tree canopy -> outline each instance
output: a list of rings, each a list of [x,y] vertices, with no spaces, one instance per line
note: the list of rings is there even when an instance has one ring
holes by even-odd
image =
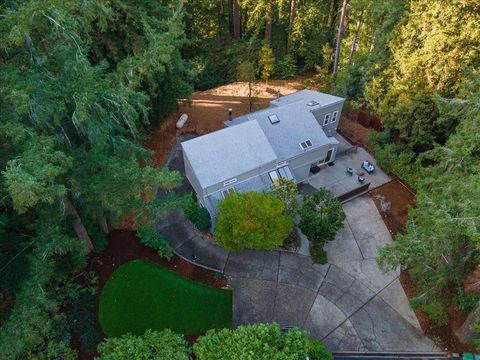
[[[234,193],[218,203],[218,209],[219,213],[215,227],[215,239],[228,250],[257,249],[274,249],[281,245],[293,227],[293,219],[289,216],[284,214],[285,206],[283,201],[272,195],[253,192],[247,192],[243,193]]]

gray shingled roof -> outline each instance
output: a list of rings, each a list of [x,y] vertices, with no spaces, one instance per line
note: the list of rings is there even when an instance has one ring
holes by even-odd
[[[340,102],[344,100],[343,98],[332,95],[310,90],[302,90],[291,94],[283,96],[277,99],[270,101],[271,106],[281,106],[293,103],[299,101],[306,103],[313,100],[319,103],[319,105],[312,107],[315,108],[331,105]]]
[[[227,128],[204,135],[182,143],[182,148],[190,163],[203,189],[204,188],[230,179],[266,164],[276,162],[277,157],[262,129],[256,121],[250,121],[236,126]]]
[[[298,101],[289,105],[276,108],[268,108],[251,114],[246,117],[250,120],[256,120],[262,129],[280,161],[288,160],[305,152],[300,146],[300,143],[311,139],[313,149],[329,143],[328,138],[315,118],[308,108],[301,102]],[[279,122],[272,125],[268,117],[273,114],[277,115]]]

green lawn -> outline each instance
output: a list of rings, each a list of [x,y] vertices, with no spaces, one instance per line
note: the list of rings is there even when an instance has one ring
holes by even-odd
[[[115,337],[129,332],[133,334],[143,334],[146,329],[160,330],[165,328],[169,328],[176,332],[188,335],[202,333],[209,329],[231,327],[232,309],[232,291],[213,288],[186,279],[169,270],[151,262],[140,260],[135,260],[124,264],[113,273],[106,283],[100,298],[99,311],[100,324],[107,337]]]

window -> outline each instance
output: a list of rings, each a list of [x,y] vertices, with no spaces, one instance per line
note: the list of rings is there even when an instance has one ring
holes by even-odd
[[[280,121],[277,115],[275,114],[271,114],[273,115],[269,115],[268,117],[271,123],[271,124],[275,124],[279,122],[280,122]]]
[[[223,185],[225,187],[232,184],[236,182],[237,180],[238,179],[235,178],[231,179],[227,181],[224,182]]]
[[[269,175],[272,182],[276,182],[278,180],[279,176],[276,170],[274,171],[269,172]]]
[[[234,193],[235,193],[235,191],[234,187],[233,187],[226,189],[222,190],[222,194],[223,198],[225,198],[229,196]]]
[[[338,111],[334,111],[332,114],[331,124],[332,123],[333,123],[337,121],[338,113]]]
[[[312,143],[311,140],[307,140],[305,141],[300,143],[300,146],[304,151],[309,148],[312,147]]]
[[[323,125],[327,125],[329,123],[331,115],[330,113],[326,114],[325,113]]]
[[[277,181],[280,178],[286,178],[290,180],[295,181],[295,180],[292,173],[288,166],[284,166],[270,172],[269,173],[270,178],[273,183]]]
[[[307,106],[311,106],[312,107],[320,104],[316,101],[314,100],[307,102]]]

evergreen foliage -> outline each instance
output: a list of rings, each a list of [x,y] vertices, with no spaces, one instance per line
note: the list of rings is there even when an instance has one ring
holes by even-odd
[[[218,209],[219,213],[215,229],[215,239],[225,248],[229,250],[256,249],[274,249],[280,246],[293,228],[293,221],[291,217],[284,214],[285,206],[283,202],[273,195],[254,192],[247,192],[243,193],[234,193],[218,203]]]
[[[129,334],[116,338],[110,338],[101,343],[98,348],[99,354],[98,360],[113,360],[136,359],[159,359],[186,360],[190,360],[190,350],[187,343],[183,337],[174,333],[168,329],[160,331],[147,330],[142,336],[137,336]]]
[[[217,330],[209,330],[205,336],[200,337],[193,347],[193,352],[198,360],[242,359],[246,357],[249,357],[261,360],[265,359],[283,359],[294,360],[306,358],[308,354],[309,346],[309,340],[306,333],[298,329],[293,329],[283,334],[277,323],[271,324],[257,324],[246,326],[240,326],[234,330],[229,329]]]

